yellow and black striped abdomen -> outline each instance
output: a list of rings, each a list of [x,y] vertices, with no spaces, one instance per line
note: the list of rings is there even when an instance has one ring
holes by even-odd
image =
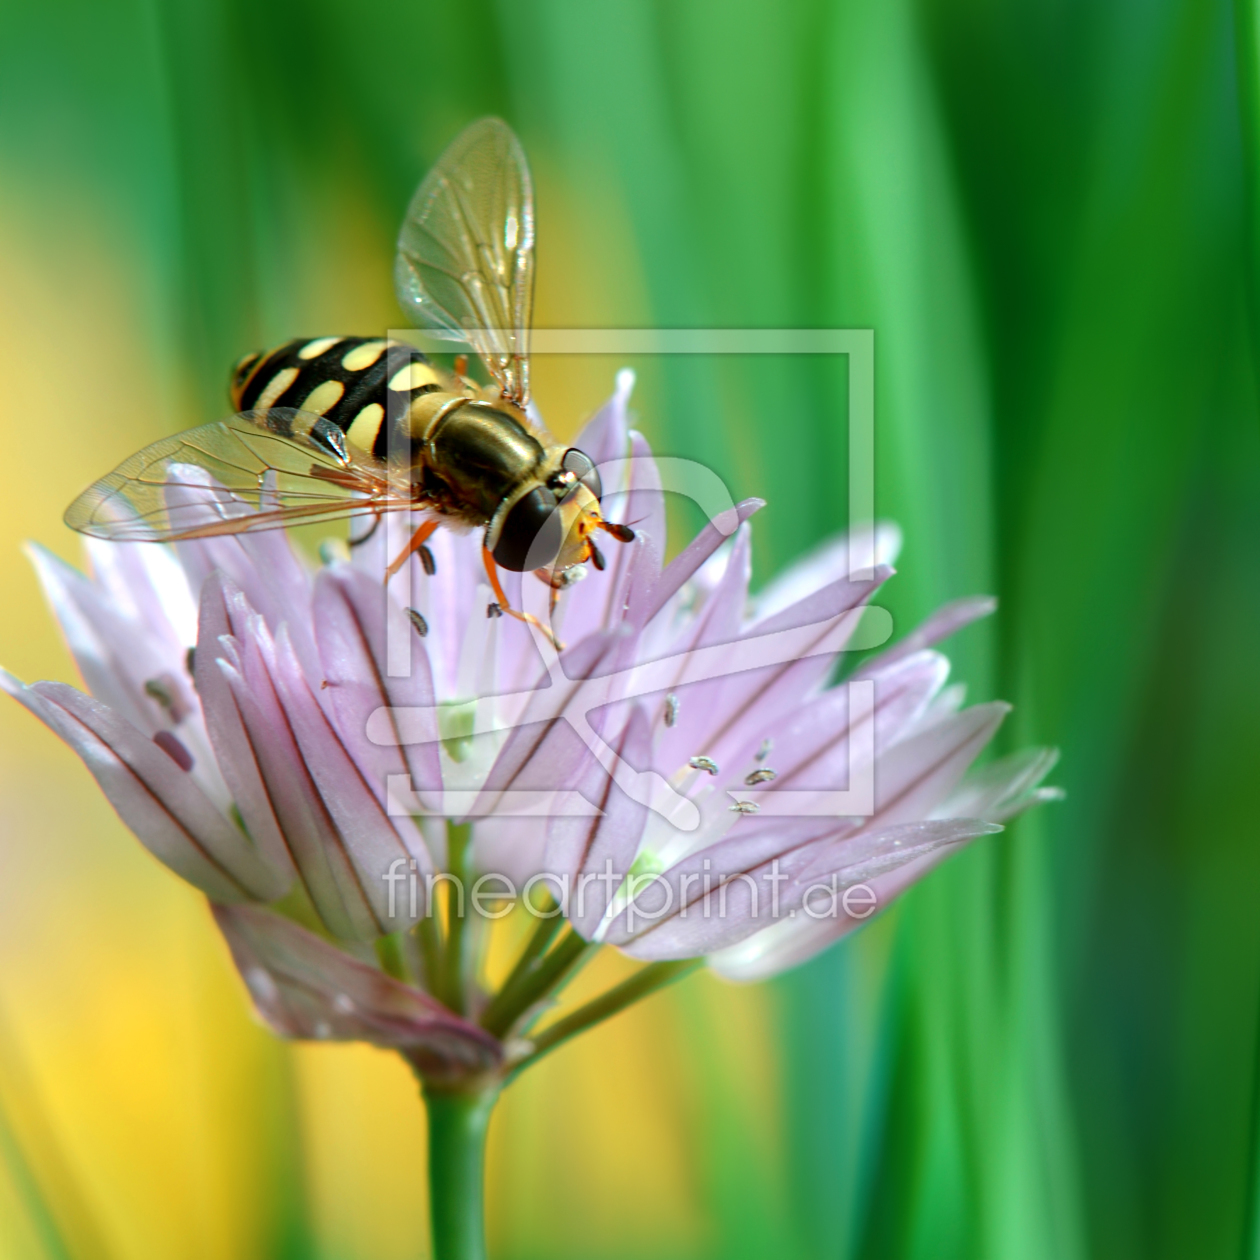
[[[350,444],[383,460],[389,447],[385,416],[405,416],[414,397],[449,388],[447,382],[420,351],[399,341],[353,337],[327,337],[294,340],[269,352],[249,355],[235,367],[230,387],[231,403],[237,411],[266,411],[273,407],[295,408],[321,415],[338,425]]]

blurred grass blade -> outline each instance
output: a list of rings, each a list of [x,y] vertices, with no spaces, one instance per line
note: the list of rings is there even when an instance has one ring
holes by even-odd
[[[0,1156],[31,1224],[49,1256],[59,1260],[109,1260],[110,1253],[80,1186],[61,1152],[52,1124],[43,1112],[38,1094],[8,1023],[0,1011]]]
[[[1234,0],[1234,42],[1243,172],[1246,195],[1246,283],[1252,339],[1253,365],[1260,383],[1260,0]]]

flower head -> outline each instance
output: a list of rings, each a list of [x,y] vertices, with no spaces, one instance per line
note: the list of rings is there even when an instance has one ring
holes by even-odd
[[[1050,793],[1039,786],[1054,756],[1037,750],[967,773],[1007,712],[1001,703],[964,708],[935,642],[992,608],[990,600],[961,601],[833,685],[841,652],[880,644],[890,623],[869,600],[891,573],[896,531],[829,543],[752,597],[749,520],[761,503],[729,504],[668,564],[661,469],[625,416],[631,376],[621,375],[617,393],[577,440],[603,470],[609,519],[634,523],[635,539],[555,599],[562,652],[529,626],[502,617],[480,571],[479,539],[443,531],[386,587],[388,529],[349,550],[333,543],[319,569],[305,564],[283,533],[236,534],[173,546],[89,542],[90,579],[40,550],[33,557],[88,690],[0,677],[1,684],[78,751],[125,822],[153,854],[207,895],[260,1014],[284,1036],[364,1040],[401,1050],[429,1081],[505,1071],[548,990],[597,942],[661,966],[700,957],[729,978],[756,979],[805,960],[865,920],[961,844]],[[468,911],[503,899],[531,889],[550,908],[505,987],[485,994],[467,963]],[[507,575],[508,598],[547,616],[551,590],[528,575]],[[182,492],[214,513],[213,492],[190,475]]]

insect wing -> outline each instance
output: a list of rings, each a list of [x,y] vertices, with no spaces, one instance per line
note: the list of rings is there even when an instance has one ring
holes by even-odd
[[[399,301],[419,326],[473,346],[506,397],[523,407],[529,398],[528,339],[532,306],[534,251],[534,220],[532,183],[523,150],[511,129],[499,119],[489,117],[469,126],[448,148],[414,195],[400,233],[395,278]]]
[[[321,417],[292,409],[273,408],[265,413],[245,413],[169,437],[142,449],[81,494],[67,510],[64,523],[81,533],[116,541],[172,541],[270,529],[415,508],[408,484],[391,481],[382,465],[348,447],[339,428]]]

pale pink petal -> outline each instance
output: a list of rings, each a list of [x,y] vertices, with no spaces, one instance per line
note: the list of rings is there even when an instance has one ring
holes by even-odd
[[[869,568],[878,565],[890,568],[894,565],[901,546],[901,531],[892,523],[880,522],[870,531],[857,535],[851,540],[849,534],[839,534],[825,541],[770,581],[756,596],[753,609],[753,621],[763,621],[821,589],[846,577],[854,568]]]
[[[313,613],[326,686],[324,700],[335,716],[339,737],[379,801],[386,802],[388,776],[410,775],[412,790],[422,793],[440,793],[442,782],[437,721],[431,717],[427,739],[413,739],[406,744],[375,744],[367,738],[367,721],[378,708],[411,707],[422,713],[434,712],[435,697],[425,641],[380,584],[349,568],[340,566],[322,571],[316,578]],[[388,640],[391,635],[406,651],[406,674],[400,676],[389,673]]]
[[[964,773],[992,737],[1011,707],[998,701],[968,709],[898,742],[881,758],[877,766],[875,790],[876,814],[862,828],[882,827],[928,817],[956,786]]]
[[[859,672],[859,676],[870,676],[894,664],[907,655],[931,646],[975,621],[991,614],[996,609],[997,601],[990,597],[971,597],[957,600],[940,608],[919,627],[891,648],[866,662]]]
[[[295,871],[289,849],[262,767],[268,754],[274,758],[282,740],[270,732],[261,717],[247,725],[237,698],[220,663],[225,662],[238,677],[241,667],[237,644],[249,635],[248,623],[252,613],[242,593],[216,572],[202,586],[200,636],[194,655],[196,687],[201,700],[209,743],[234,803],[252,840],[277,870]],[[250,711],[257,713],[266,699],[255,692]],[[269,686],[265,695],[275,702]]]
[[[619,941],[624,952],[646,961],[688,958],[727,948],[783,918],[805,917],[804,904],[807,895],[814,910],[816,901],[873,879],[976,836],[1000,831],[1000,827],[977,820],[945,820],[904,825],[863,836],[815,843],[782,856],[777,863],[751,867],[739,859],[730,862],[725,845],[713,850],[711,868],[712,884],[707,893],[702,882],[686,887],[669,871],[644,891],[640,913],[659,916],[630,936],[631,910],[624,911],[610,930],[607,939]]]
[[[553,818],[544,859],[545,869],[568,879],[570,895],[569,917],[573,927],[587,939],[593,938],[617,889],[617,882],[599,877],[607,871],[625,873],[634,860],[647,820],[648,807],[629,798],[597,762],[590,762],[575,788],[602,811],[597,818]],[[613,746],[619,760],[636,770],[647,769],[650,756],[650,725],[645,711],[637,706]]]
[[[764,500],[749,498],[735,505],[732,519],[727,529],[721,529],[718,522],[710,521],[664,570],[650,588],[637,595],[628,613],[636,626],[644,626],[661,611],[687,581],[738,526],[748,519],[765,505]]]
[[[276,637],[271,670],[287,721],[300,751],[302,762],[335,831],[339,847],[352,872],[360,894],[376,921],[375,935],[408,927],[414,918],[396,903],[391,914],[386,876],[391,869],[409,870],[413,860],[422,875],[431,867],[424,840],[409,817],[390,817],[360,773],[310,689],[284,625]]]
[[[321,921],[333,935],[348,940],[369,940],[380,934],[379,924],[359,885],[354,867],[343,847],[341,839],[306,768],[258,645],[252,638],[236,645],[240,656],[239,667],[221,657],[217,663],[227,683],[265,784],[267,796],[285,843]]]
[[[186,711],[196,705],[180,649],[129,616],[88,579],[42,547],[33,546],[27,549],[47,598],[53,608],[81,676],[92,695],[149,736],[171,724],[169,712],[145,690],[145,682],[166,673],[176,706]]]
[[[248,907],[215,907],[215,916],[261,1017],[276,1032],[284,1037],[323,1040],[359,1040],[402,1051],[428,1079],[456,1078],[497,1068],[502,1060],[502,1045],[485,1031],[452,1013],[423,991],[403,983],[362,962],[274,912]]]
[[[887,570],[878,570],[870,582],[851,583],[846,580],[818,591],[738,637],[731,645],[729,673],[715,679],[674,687],[679,704],[679,719],[675,727],[660,734],[657,753],[658,763],[669,773],[695,756],[707,756],[721,765],[752,740],[763,740],[777,723],[793,712],[822,685],[834,666],[835,650],[821,651],[821,644],[835,644],[838,630],[846,625],[853,629],[857,622],[843,620],[869,597],[888,576]],[[757,639],[785,630],[801,630],[797,659],[749,669],[745,663],[758,661]]]
[[[741,982],[753,982],[767,979],[809,960],[883,911],[903,893],[923,879],[956,851],[956,846],[930,852],[904,865],[862,881],[865,887],[852,904],[852,914],[842,899],[833,916],[829,901],[822,900],[818,918],[804,914],[781,920],[724,949],[711,953],[707,960],[709,967],[726,978]]]
[[[938,818],[978,817],[997,822],[1006,821],[1036,804],[1062,798],[1060,789],[1040,787],[1041,782],[1058,761],[1057,749],[1031,748],[1004,757],[968,774],[947,798],[932,812]]]
[[[154,855],[184,879],[218,901],[272,900],[284,894],[288,885],[287,875],[269,865],[237,828],[223,817],[175,757],[183,748],[176,743],[165,749],[101,703],[62,683],[37,683],[29,687],[0,670],[0,686],[49,726],[79,754],[124,822]]]

